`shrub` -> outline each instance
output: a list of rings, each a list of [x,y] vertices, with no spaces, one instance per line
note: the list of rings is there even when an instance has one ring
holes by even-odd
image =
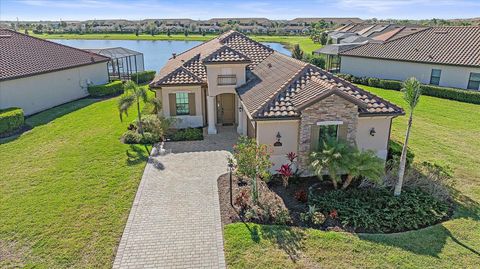
[[[140,143],[142,139],[142,135],[132,130],[128,130],[128,131],[124,133],[122,137],[125,144],[138,144]]]
[[[17,130],[24,125],[24,113],[22,109],[13,107],[14,108],[9,108],[2,110],[0,110],[0,135],[8,134]]]
[[[303,190],[299,190],[295,192],[294,196],[296,200],[300,202],[305,203],[308,201],[308,196],[307,191],[302,189]]]
[[[188,128],[184,129],[180,129],[175,131],[169,138],[174,141],[186,141],[203,140],[203,134],[202,129],[198,128]]]
[[[401,155],[403,147],[403,143],[392,140],[390,140],[387,157],[387,161],[394,160],[400,160]],[[406,159],[407,167],[411,165],[413,162],[415,155],[413,151],[409,148],[407,146],[407,155]]]
[[[123,93],[123,83],[120,81],[115,81],[102,85],[94,85],[88,86],[88,90],[89,94],[93,97],[99,97],[110,96],[119,94]]]
[[[131,75],[131,80],[135,82],[140,84],[141,83],[149,82],[153,80],[155,76],[156,72],[152,70],[145,70],[147,71],[138,72]],[[137,80],[138,78],[138,82]]]
[[[401,196],[397,197],[393,196],[389,190],[372,188],[370,189],[363,189],[337,190],[310,197],[310,204],[316,206],[321,213],[328,214],[332,212],[336,212],[336,216],[344,226],[359,232],[387,233],[396,232],[400,232],[430,226],[448,218],[450,211],[449,205],[418,189],[405,189]]]
[[[325,61],[324,57],[316,55],[306,54],[305,53],[303,60],[312,64],[320,68],[325,68]]]

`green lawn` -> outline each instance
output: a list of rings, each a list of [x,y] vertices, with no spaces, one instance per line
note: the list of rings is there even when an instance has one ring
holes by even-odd
[[[456,211],[454,219],[432,227],[416,231],[389,235],[372,235],[326,232],[310,229],[291,229],[277,226],[273,226],[237,223],[225,226],[225,244],[227,264],[232,268],[373,268],[478,268],[480,261],[480,163],[478,156],[480,149],[480,105],[476,105],[423,96],[417,108],[414,120],[410,144],[416,154],[416,161],[431,160],[448,164],[454,169],[459,193],[457,199],[460,204]],[[361,86],[399,105],[406,107],[399,92]],[[403,140],[407,118],[400,117],[394,120],[392,134],[392,138]]]
[[[153,36],[144,34],[139,35],[138,37],[134,34],[112,34],[107,34],[37,34],[30,34],[34,36],[47,39],[98,39],[121,40],[178,40],[201,41],[207,41],[217,36],[215,35],[208,35],[204,36],[200,35],[190,35],[186,37],[182,34],[177,34],[169,36],[162,34]],[[281,43],[290,48],[295,44],[299,44],[302,49],[309,54],[313,51],[320,48],[321,44],[316,44],[307,36],[275,36],[253,35],[249,35],[252,39],[262,42],[274,42]]]
[[[14,139],[0,141],[0,268],[26,267],[33,268],[110,268],[148,155],[147,150],[143,147],[133,147],[120,143],[119,138],[136,113],[131,113],[124,122],[120,122],[116,106],[117,98],[106,100],[84,99],[60,106],[28,118],[26,122],[34,128]]]

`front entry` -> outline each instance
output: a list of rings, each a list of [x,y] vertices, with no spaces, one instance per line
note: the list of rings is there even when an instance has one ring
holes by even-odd
[[[224,94],[217,95],[217,123],[225,126],[232,125],[235,123],[235,94],[226,93]]]

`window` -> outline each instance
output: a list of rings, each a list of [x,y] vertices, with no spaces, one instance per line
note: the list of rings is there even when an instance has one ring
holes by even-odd
[[[236,75],[234,74],[232,75],[218,75],[217,82],[218,85],[236,85],[237,81],[236,79]]]
[[[324,142],[325,141],[330,138],[337,138],[338,132],[338,125],[321,125],[319,129],[318,142],[318,149],[322,151]]]
[[[176,93],[176,115],[189,115],[189,102],[188,93]]]
[[[441,73],[441,70],[439,69],[432,69],[431,74],[430,84],[435,85],[439,85]]]
[[[470,76],[468,84],[467,89],[476,90],[480,90],[480,73],[470,73]]]

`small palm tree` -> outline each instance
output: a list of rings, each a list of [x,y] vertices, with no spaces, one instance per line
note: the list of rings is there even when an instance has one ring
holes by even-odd
[[[310,155],[310,164],[313,169],[315,174],[319,177],[322,177],[324,171],[328,172],[330,178],[335,189],[339,188],[338,187],[338,182],[341,182],[340,174],[348,169],[350,160],[352,157],[353,150],[351,146],[347,143],[343,141],[339,141],[335,138],[327,138],[323,143],[323,149],[319,151],[313,152]]]
[[[295,44],[292,52],[292,57],[299,60],[302,60],[303,58],[304,53],[300,48],[299,44]]]
[[[347,172],[347,177],[341,189],[346,189],[352,182],[354,178],[363,177],[367,178],[373,182],[378,182],[381,178],[384,172],[384,164],[383,160],[376,156],[376,154],[372,151],[363,151],[355,150],[349,164]]]
[[[119,113],[121,121],[123,120],[122,115],[124,114],[128,116],[128,110],[135,102],[137,106],[138,124],[139,132],[143,134],[142,123],[141,115],[140,102],[144,102],[144,103],[148,102],[147,91],[145,87],[139,87],[135,82],[131,81],[127,81],[124,86],[125,93],[120,97],[118,104]]]
[[[400,165],[399,169],[398,180],[395,186],[394,191],[394,195],[398,196],[401,194],[405,172],[406,162],[407,149],[413,118],[413,113],[419,101],[421,94],[421,84],[416,78],[412,77],[404,81],[402,90],[404,94],[403,97],[409,107],[409,117],[407,130],[400,160]]]

